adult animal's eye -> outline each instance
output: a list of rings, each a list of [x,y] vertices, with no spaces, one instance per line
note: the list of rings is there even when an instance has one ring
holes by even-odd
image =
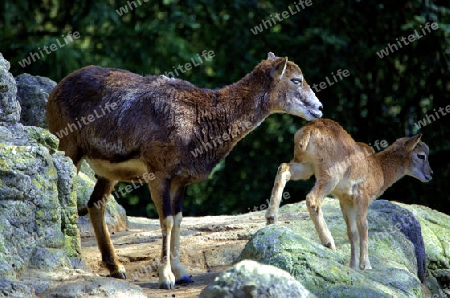
[[[423,154],[418,154],[417,157],[422,160],[425,160],[426,158],[427,157]]]
[[[302,78],[295,78],[291,79],[291,81],[292,82],[297,85],[301,84],[302,82]]]

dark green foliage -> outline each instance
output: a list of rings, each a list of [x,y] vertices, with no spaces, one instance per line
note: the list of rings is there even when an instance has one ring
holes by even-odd
[[[214,51],[215,57],[184,73],[180,73],[180,77],[202,87],[217,88],[240,79],[271,51],[280,56],[287,56],[301,67],[310,86],[323,82],[339,69],[347,69],[351,75],[316,93],[324,105],[324,116],[338,121],[356,140],[373,144],[377,140],[392,143],[396,138],[417,133],[416,122],[450,104],[449,97],[450,8],[447,1],[404,0],[326,1],[313,0],[311,5],[255,35],[250,30],[288,9],[288,3],[295,12],[294,2],[239,0],[228,2],[207,0],[178,2],[170,0],[154,1],[135,0],[137,7],[120,17],[116,11],[132,2],[108,0],[67,2],[61,1],[44,1],[4,0],[0,6],[0,50],[11,63],[13,76],[25,72],[59,80],[74,70],[90,64],[122,68],[141,74],[162,74],[191,61],[205,50]],[[240,213],[262,208],[269,197],[278,165],[291,159],[293,150],[293,133],[306,122],[288,115],[273,115],[237,145],[224,162],[219,165],[209,180],[187,187],[184,214],[189,215]],[[440,118],[422,128],[423,139],[431,148],[430,162],[435,174],[431,183],[423,184],[411,178],[405,178],[388,190],[381,198],[409,203],[423,204],[450,214],[450,168],[448,164],[450,152],[449,128],[450,117],[439,114]],[[154,206],[144,207],[149,202],[147,189],[142,187],[120,201],[128,207],[128,214],[147,214],[155,217]],[[79,38],[23,68],[18,64],[31,53],[62,39],[69,31],[81,33]],[[306,182],[290,182],[285,189],[292,195],[287,203],[302,200],[313,185],[313,180]],[[415,29],[422,34],[421,38],[381,58],[376,53],[413,33]],[[424,35],[421,28],[428,22],[436,22],[439,28]]]

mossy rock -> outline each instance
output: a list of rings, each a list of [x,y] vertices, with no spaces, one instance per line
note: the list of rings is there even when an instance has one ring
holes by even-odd
[[[47,130],[43,128],[35,126],[24,126],[25,130],[28,135],[31,139],[35,140],[38,145],[46,147],[49,150],[50,154],[54,154],[56,151],[59,145],[59,140],[56,136],[52,134]]]
[[[249,260],[244,260],[235,265],[215,279],[215,281],[201,292],[199,298],[234,297],[243,297],[247,298],[266,297],[282,297],[311,298],[315,297],[309,291],[294,278],[284,271],[273,266],[260,264],[257,262]]]
[[[418,276],[417,261],[414,244],[402,231],[402,227],[390,228],[395,225],[392,215],[410,216],[410,212],[398,206],[386,201],[377,202],[369,211],[368,219],[369,223],[369,256],[373,269],[362,271],[349,268],[350,246],[346,232],[346,227],[339,206],[339,202],[334,199],[325,199],[323,208],[326,222],[335,240],[337,250],[333,251],[321,245],[313,224],[310,219],[304,202],[296,204],[283,206],[280,210],[279,220],[281,224],[267,226],[255,233],[241,254],[240,259],[251,259],[266,264],[272,265],[282,269],[289,273],[312,293],[319,297],[422,297],[422,286]],[[383,208],[391,208],[393,214],[385,212]],[[282,223],[285,218],[288,223]]]

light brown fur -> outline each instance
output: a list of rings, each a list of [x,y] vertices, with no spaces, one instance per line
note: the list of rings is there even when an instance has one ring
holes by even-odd
[[[239,140],[255,128],[271,113],[287,113],[311,120],[322,116],[322,105],[304,79],[300,68],[294,63],[269,53],[268,58],[257,65],[254,70],[234,84],[215,90],[199,88],[186,81],[159,76],[140,76],[124,70],[89,66],[76,71],[65,78],[51,92],[47,106],[47,117],[50,131],[60,138],[59,150],[64,151],[78,167],[84,158],[100,177],[87,205],[103,260],[113,277],[126,278],[125,269],[116,256],[105,221],[105,205],[98,202],[107,198],[116,182],[137,180],[150,173],[153,178],[147,180],[160,220],[163,241],[162,246],[162,264],[159,269],[160,287],[170,289],[177,283],[192,282],[191,278],[180,262],[180,226],[182,218],[182,205],[185,186],[206,179],[216,164],[229,153]],[[190,153],[212,140],[219,140],[224,134],[233,135],[232,139],[215,145],[201,155],[194,157]],[[90,123],[76,127],[73,123],[79,123],[103,109],[108,109],[107,113]],[[69,127],[78,128],[65,135],[61,133]]]
[[[324,220],[321,205],[325,196],[331,194],[338,198],[347,227],[348,236],[351,243],[351,253],[350,268],[371,269],[368,253],[368,238],[367,215],[369,204],[383,194],[386,189],[406,174],[425,182],[431,180],[432,172],[428,162],[429,147],[420,141],[421,135],[410,137],[400,138],[383,151],[376,153],[367,144],[355,142],[347,132],[337,123],[328,119],[318,119],[307,124],[294,135],[294,157],[290,163],[284,163],[280,165],[275,181],[268,209],[266,213],[267,224],[277,223],[277,215],[282,193],[285,185],[290,180],[307,180],[314,174],[316,178],[316,184],[306,197],[306,202],[310,216],[313,221],[322,245],[335,250],[335,244],[332,236]],[[360,250],[359,263],[357,259],[357,249],[358,241]]]

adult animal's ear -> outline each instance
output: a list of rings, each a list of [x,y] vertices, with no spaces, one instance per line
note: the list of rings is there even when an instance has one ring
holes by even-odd
[[[273,52],[269,52],[267,58],[267,60],[273,61],[277,59],[275,58],[277,58]]]
[[[418,145],[421,140],[422,134],[420,133],[412,137],[408,140],[407,140],[405,144],[406,146],[407,151],[410,152],[414,150],[417,145]]]
[[[280,61],[275,64],[272,68],[271,72],[271,76],[276,80],[281,80],[284,75],[286,71],[288,60],[288,59],[286,56],[285,58],[281,58]]]

